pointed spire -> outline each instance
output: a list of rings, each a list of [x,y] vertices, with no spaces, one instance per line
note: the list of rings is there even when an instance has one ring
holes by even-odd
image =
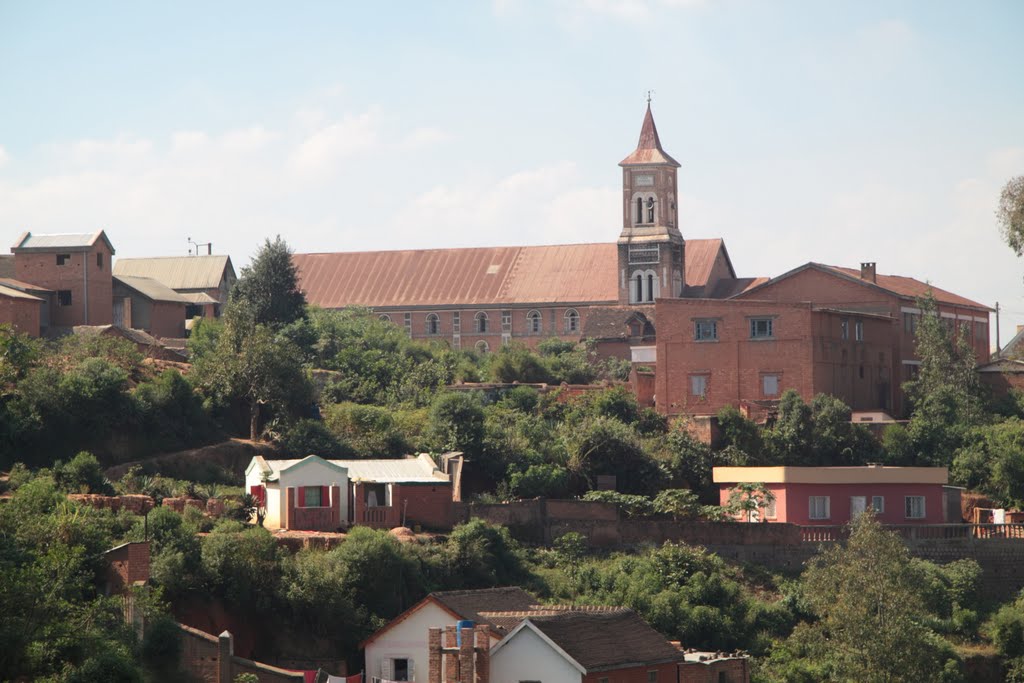
[[[653,116],[648,95],[647,107],[638,143],[636,150],[620,163],[620,166],[629,165],[671,165],[679,168],[680,164],[663,150]]]

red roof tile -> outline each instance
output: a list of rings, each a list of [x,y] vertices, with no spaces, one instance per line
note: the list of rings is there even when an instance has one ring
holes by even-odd
[[[878,274],[874,284],[893,293],[903,297],[919,298],[925,296],[930,289],[936,301],[952,305],[966,306],[991,310],[990,307],[910,277]],[[832,270],[861,281],[861,271],[857,269],[819,264],[824,268]]]
[[[299,272],[300,284],[310,303],[326,308],[353,306],[376,307],[502,305],[553,303],[572,304],[611,304],[618,300],[617,278],[618,256],[615,242],[567,245],[295,254],[293,258]],[[723,243],[720,239],[691,240],[686,243],[687,285],[705,285]]]

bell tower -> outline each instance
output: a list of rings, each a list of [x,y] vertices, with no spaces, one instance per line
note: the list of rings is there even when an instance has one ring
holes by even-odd
[[[649,98],[637,148],[619,164],[623,171],[623,228],[618,241],[619,287],[619,304],[653,303],[656,297],[681,297],[685,281],[684,264],[685,244],[678,227],[677,190],[677,170],[681,165],[663,150],[654,121]]]

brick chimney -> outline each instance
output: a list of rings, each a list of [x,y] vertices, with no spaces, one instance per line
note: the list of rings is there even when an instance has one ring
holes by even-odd
[[[877,283],[876,270],[876,262],[861,262],[861,273],[860,275],[861,279],[873,283]]]

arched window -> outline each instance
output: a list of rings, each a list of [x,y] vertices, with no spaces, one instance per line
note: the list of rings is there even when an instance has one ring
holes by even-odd
[[[530,310],[527,315],[527,334],[540,334],[542,326],[542,321],[541,314],[536,310]]]
[[[483,340],[479,340],[475,345],[475,348],[478,353],[485,354],[489,352],[489,346],[487,342]]]
[[[439,318],[435,313],[431,313],[426,316],[426,334],[434,336],[439,334],[440,330],[440,325]]]
[[[388,314],[382,314],[378,316],[379,321],[391,322],[391,318]]]
[[[636,223],[639,224],[643,223],[643,200],[641,197],[637,197],[636,202]]]
[[[565,326],[565,333],[574,333],[579,331],[579,315],[577,311],[573,309],[569,309],[564,312]]]
[[[639,303],[643,302],[643,277],[641,273],[637,273],[635,277],[635,288],[633,300],[634,303]]]
[[[479,311],[475,317],[475,327],[477,333],[486,333],[488,330],[488,317],[485,311]]]
[[[655,297],[655,275],[651,274],[648,274],[647,279],[648,279],[647,300],[653,302]]]
[[[653,224],[655,221],[655,200],[653,196],[647,198],[646,202],[647,210],[647,222]]]

